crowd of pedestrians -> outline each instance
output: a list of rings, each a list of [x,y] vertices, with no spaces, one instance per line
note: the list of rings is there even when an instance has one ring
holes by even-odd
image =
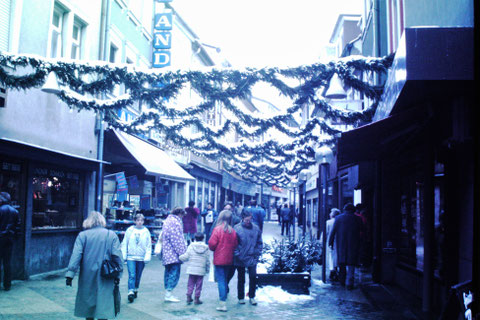
[[[245,280],[248,272],[248,297],[250,305],[258,305],[255,299],[256,285],[256,269],[263,247],[262,234],[265,211],[253,201],[246,207],[227,203],[218,215],[210,202],[201,214],[192,200],[187,208],[174,208],[165,219],[160,237],[161,250],[158,255],[164,266],[164,301],[176,303],[182,301],[173,294],[181,276],[181,265],[185,263],[188,280],[186,296],[186,304],[202,304],[201,295],[205,275],[209,275],[213,255],[214,278],[218,287],[219,301],[216,311],[227,312],[226,300],[229,293],[229,281],[237,274],[237,296],[239,304],[245,304]],[[138,295],[142,273],[152,256],[151,234],[144,225],[145,217],[141,214],[135,215],[135,224],[127,229],[121,243],[115,233],[106,229],[106,220],[100,212],[92,211],[83,223],[84,230],[77,236],[66,274],[66,285],[71,286],[75,274],[79,276],[74,315],[88,319],[107,319],[116,317],[119,306],[115,293],[126,261],[128,274],[128,302],[133,303]],[[4,196],[1,200],[0,212],[15,223],[15,211],[5,206],[7,201]],[[106,261],[108,266],[118,269],[114,277],[104,276]],[[197,218],[202,218],[204,233],[197,231]],[[4,287],[8,286],[9,282],[4,282]]]
[[[164,266],[164,302],[181,302],[173,293],[181,276],[181,264],[185,264],[188,277],[186,303],[199,305],[205,276],[209,274],[213,255],[214,278],[218,287],[219,303],[215,310],[227,312],[226,300],[229,293],[229,282],[237,273],[237,298],[239,304],[246,304],[245,285],[248,272],[248,297],[250,305],[256,305],[256,270],[262,251],[263,244],[262,237],[263,224],[266,214],[264,209],[253,200],[245,207],[226,203],[219,215],[210,202],[201,214],[192,200],[187,208],[173,208],[165,219],[159,241],[161,248],[158,255]],[[128,272],[128,302],[133,303],[137,297],[143,270],[152,257],[151,233],[144,225],[145,217],[141,214],[135,215],[135,224],[127,229],[121,243],[115,233],[106,229],[106,220],[100,212],[92,211],[83,223],[84,231],[80,232],[76,239],[66,274],[66,285],[71,287],[74,276],[79,275],[74,315],[88,319],[106,319],[115,317],[120,307],[116,292],[125,260]],[[330,274],[330,280],[338,281],[349,290],[353,289],[355,269],[363,260],[368,259],[369,224],[365,210],[360,204],[356,207],[349,203],[344,206],[343,213],[333,207],[327,225],[328,248],[326,252],[326,267]],[[3,269],[3,287],[9,291],[11,283],[10,263],[13,240],[20,226],[19,213],[9,203],[11,198],[7,192],[0,192],[0,265]],[[285,203],[279,210],[282,235],[289,236],[294,214],[289,205]],[[196,231],[199,217],[202,221],[204,233]]]

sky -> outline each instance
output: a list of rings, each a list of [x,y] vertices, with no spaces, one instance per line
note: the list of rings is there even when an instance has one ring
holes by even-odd
[[[173,0],[172,4],[183,18],[204,43],[220,47],[225,58],[235,67],[295,66],[317,62],[325,52],[324,46],[328,44],[339,13],[362,13],[364,0],[256,0]]]

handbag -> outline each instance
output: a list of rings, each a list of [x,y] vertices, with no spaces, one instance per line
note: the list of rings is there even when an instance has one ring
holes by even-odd
[[[106,247],[108,240],[108,236],[109,232],[107,230],[107,236],[105,240],[104,260],[103,261],[101,267],[101,277],[105,278],[106,279],[114,279],[119,278],[120,274],[123,270],[122,266],[121,266],[115,261],[111,259],[111,255],[110,257],[106,257],[107,253]]]
[[[159,234],[157,242],[155,245],[154,250],[154,254],[160,257],[162,250],[162,237],[163,229]]]

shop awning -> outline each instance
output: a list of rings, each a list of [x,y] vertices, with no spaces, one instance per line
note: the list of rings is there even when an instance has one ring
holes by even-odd
[[[117,138],[125,147],[128,151],[138,162],[146,170],[145,174],[150,175],[158,176],[166,179],[184,182],[188,180],[196,180],[179,165],[165,152],[159,148],[137,137],[115,130],[113,130]]]
[[[338,167],[342,167],[364,161],[379,159],[383,154],[397,150],[405,143],[412,141],[407,137],[414,137],[419,133],[422,128],[427,116],[427,110],[424,108],[414,108],[358,128],[342,133],[341,137],[338,141],[338,148],[337,159]]]

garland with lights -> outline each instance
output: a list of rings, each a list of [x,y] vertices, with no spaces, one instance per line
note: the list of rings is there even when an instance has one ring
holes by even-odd
[[[378,58],[352,57],[344,58],[325,64],[320,63],[292,68],[266,68],[258,69],[248,68],[243,70],[207,68],[203,70],[183,71],[167,71],[135,68],[130,65],[114,65],[103,62],[84,62],[49,59],[31,55],[16,55],[0,52],[0,84],[9,89],[26,90],[42,86],[50,73],[54,72],[64,88],[57,97],[71,108],[80,111],[85,110],[101,113],[110,127],[134,134],[146,134],[155,129],[176,146],[189,149],[196,154],[212,160],[223,159],[228,169],[253,182],[285,186],[300,170],[315,163],[313,148],[323,145],[334,145],[334,137],[342,131],[331,124],[340,122],[354,127],[370,122],[378,104],[383,88],[366,83],[358,75],[362,73],[377,74],[386,72],[393,62],[393,56]],[[238,105],[241,100],[249,100],[252,96],[252,87],[259,83],[267,83],[292,102],[290,106],[268,118],[263,118],[245,111]],[[372,104],[361,112],[347,111],[334,107],[315,93],[325,90],[335,72],[346,86],[372,100]],[[314,106],[322,113],[322,118],[312,118],[301,129],[289,125],[306,104]],[[129,122],[123,121],[116,115],[118,110],[131,106],[139,101],[146,108],[137,118]],[[222,125],[214,128],[203,120],[203,115],[219,106],[229,115]],[[176,103],[183,90],[191,90],[199,96],[198,103],[190,101]],[[124,85],[126,94],[102,100],[95,96],[114,96],[113,92],[118,85]],[[225,136],[234,131],[240,139],[239,144],[226,141]],[[255,143],[248,142],[267,135],[277,138]],[[186,130],[196,127],[197,133],[193,136]],[[293,80],[299,82],[297,86],[287,85]],[[281,144],[278,137],[287,141]]]

